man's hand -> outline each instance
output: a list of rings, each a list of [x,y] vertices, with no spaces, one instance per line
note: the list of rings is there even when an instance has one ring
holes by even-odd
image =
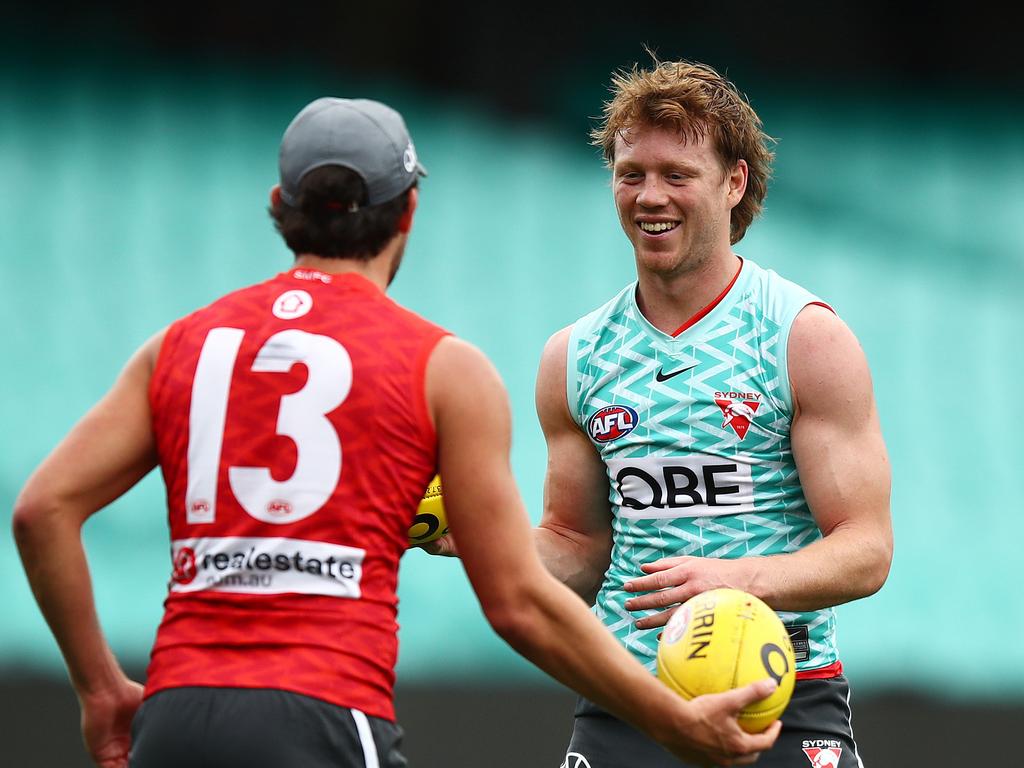
[[[127,768],[131,738],[130,731],[132,720],[142,701],[143,686],[125,677],[115,689],[94,694],[80,694],[82,735],[85,745],[94,763],[100,768]]]
[[[751,557],[732,560],[684,556],[666,558],[642,564],[641,568],[647,575],[626,582],[623,587],[630,592],[643,592],[648,593],[626,600],[626,610],[637,611],[659,608],[668,608],[658,613],[638,619],[635,626],[640,629],[649,629],[664,626],[679,605],[694,596],[708,590],[727,587],[753,593],[753,577],[763,558]]]
[[[459,557],[458,553],[453,537],[448,533],[433,541],[418,546],[431,555],[449,557]]]
[[[723,693],[700,696],[688,702],[691,719],[675,740],[665,742],[674,753],[684,760],[703,766],[753,765],[761,753],[773,745],[781,729],[781,721],[777,720],[761,734],[747,734],[738,724],[737,717],[743,708],[772,694],[777,684],[769,678]]]

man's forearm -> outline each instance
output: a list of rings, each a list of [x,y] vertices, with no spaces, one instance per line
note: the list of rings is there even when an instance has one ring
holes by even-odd
[[[506,625],[496,624],[495,628],[513,648],[556,679],[655,738],[665,738],[665,717],[675,700],[668,688],[654,681],[653,677],[630,657],[589,611],[585,610],[567,591],[546,586],[541,579],[531,580],[530,595],[524,595],[515,601],[516,620]],[[592,674],[597,667],[603,671],[601,675]]]
[[[593,604],[602,582],[608,563],[608,549],[596,546],[586,538],[575,537],[558,529],[541,526],[533,528],[534,542],[542,562],[552,575],[579,595],[589,605]]]
[[[868,596],[878,591],[886,579],[892,554],[888,541],[882,536],[851,526],[838,528],[825,537],[794,553],[750,559],[751,573],[749,591],[763,599],[777,611],[809,611],[837,605]]]
[[[869,526],[847,524],[835,528],[825,537],[796,552],[763,556],[743,556],[731,559],[690,556],[667,557],[641,566],[645,575],[626,581],[624,589],[636,595],[625,602],[626,609],[635,612],[662,609],[659,613],[648,613],[637,618],[636,626],[641,629],[650,629],[665,625],[674,607],[707,590],[724,587],[739,589],[755,594],[777,611],[803,612],[822,609],[864,597],[878,590],[886,578],[891,558],[891,540],[884,533]]]
[[[17,509],[14,518],[14,533],[27,576],[38,604],[62,651],[72,683],[80,696],[98,693],[120,684],[124,679],[124,675],[101,632],[95,609],[90,576],[77,522],[69,516],[62,516],[59,511],[24,508]]]

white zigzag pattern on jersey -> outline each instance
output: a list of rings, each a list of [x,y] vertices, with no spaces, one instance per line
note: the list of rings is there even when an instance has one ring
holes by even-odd
[[[676,527],[672,519],[660,519],[655,522],[655,527],[660,534],[666,534],[682,541],[685,545],[676,548],[676,554],[682,556],[702,556],[705,543],[703,537],[703,528],[697,528],[697,535],[692,534],[689,530]]]
[[[626,598],[620,593],[613,593],[613,599],[596,607],[595,613],[615,636],[644,663],[653,665],[655,661],[657,640],[656,636],[660,630],[642,630],[634,628],[637,619],[644,615],[653,615],[657,610],[633,613],[624,609],[620,600],[615,600],[614,597]],[[653,637],[655,642],[650,642]],[[645,657],[648,661],[644,662]]]
[[[743,520],[745,526],[754,525],[772,532],[768,535],[762,538],[753,546],[748,548],[747,554],[755,556],[774,554],[776,549],[775,545],[786,540],[795,527],[783,521],[773,521],[754,512],[737,516]]]
[[[685,449],[693,445],[697,439],[688,431],[684,431],[674,426],[684,420],[678,418],[679,414],[688,411],[695,401],[692,397],[680,396],[678,402],[674,405],[661,411],[658,418],[654,420],[661,431],[672,438],[675,445],[667,445],[651,451],[646,455],[655,456],[665,456],[677,453],[680,448]],[[663,387],[664,385],[655,382],[653,386]]]
[[[613,404],[628,403],[642,410],[649,409],[653,401],[630,390],[627,386],[642,376],[644,371],[642,367],[636,374],[623,381],[622,374],[628,369],[620,362],[623,358],[635,362],[644,363],[648,358],[638,353],[632,353],[632,347],[645,341],[645,335],[636,331],[630,340],[614,340],[597,351],[597,357],[590,359],[605,373],[595,382],[594,389],[599,390],[610,385],[611,401],[595,397],[591,403],[598,408]],[[606,361],[601,353],[613,352],[618,355],[619,362],[613,363]],[[622,326],[612,326],[618,331],[625,333],[628,329]]]
[[[632,345],[620,351],[620,359],[624,358],[636,363],[634,372],[629,376],[624,378],[620,376],[612,390],[616,397],[630,400],[644,410],[648,410],[655,404],[654,400],[637,392],[633,391],[630,387],[641,379],[650,375],[652,359],[648,356],[632,350]],[[634,345],[644,339],[634,339]]]

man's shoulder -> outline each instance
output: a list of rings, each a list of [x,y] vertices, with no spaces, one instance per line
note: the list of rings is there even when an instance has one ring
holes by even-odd
[[[743,256],[744,270],[748,277],[748,281],[757,282],[768,290],[775,291],[808,291],[803,285],[771,268],[762,266],[757,262]]]
[[[428,335],[441,337],[442,336],[455,337],[451,331],[417,312],[399,303],[390,297],[383,295],[383,300],[396,317]]]
[[[819,304],[830,308],[826,301],[802,285],[781,275],[773,269],[764,268],[752,260],[744,259],[745,278],[737,299],[739,303],[758,308],[758,314],[783,323],[790,322],[801,309],[810,304]]]
[[[233,306],[251,299],[255,294],[265,292],[271,284],[279,280],[280,274],[259,282],[246,285],[233,289],[213,299],[206,304],[198,307],[180,318],[178,322],[197,319],[217,312],[226,307]]]

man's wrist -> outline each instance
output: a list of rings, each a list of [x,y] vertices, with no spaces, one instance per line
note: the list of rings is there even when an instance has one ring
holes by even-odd
[[[774,593],[772,580],[770,574],[772,569],[769,556],[757,556],[742,559],[747,569],[745,579],[746,584],[744,590],[761,599],[770,606],[777,597]]]

